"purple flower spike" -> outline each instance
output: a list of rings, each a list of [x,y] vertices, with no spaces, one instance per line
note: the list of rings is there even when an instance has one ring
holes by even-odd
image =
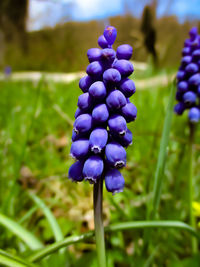
[[[132,55],[132,47],[126,44],[118,47],[116,53],[112,46],[117,35],[117,30],[111,26],[105,28],[104,35],[99,36],[98,43],[101,48],[92,48],[88,50],[87,55],[90,62],[86,70],[87,75],[80,79],[79,86],[83,93],[78,99],[78,107],[75,113],[75,117],[74,128],[72,132],[72,143],[70,152],[71,156],[78,161],[71,166],[69,170],[69,178],[73,181],[89,180],[90,183],[95,183],[106,175],[105,180],[107,190],[112,193],[121,192],[124,186],[124,179],[117,169],[126,165],[126,153],[125,149],[132,143],[132,132],[127,127],[127,123],[135,119],[137,113],[137,109],[131,102],[129,98],[134,94],[136,90],[134,82],[127,77],[133,72],[133,65],[128,61]],[[179,74],[180,88],[178,92],[180,98],[183,99],[183,94],[189,90],[193,92],[194,88],[188,82],[188,89],[184,80],[191,74],[182,67]],[[104,173],[104,163],[107,165]]]
[[[126,152],[124,148],[119,143],[115,142],[111,142],[106,145],[105,152],[107,163],[111,166],[117,168],[121,168],[125,166],[126,164]]]
[[[189,92],[184,93],[183,98],[185,104],[190,105],[195,103],[196,102],[196,98],[197,98],[195,93],[191,91],[187,91]]]
[[[111,110],[119,109],[124,106],[125,106],[127,102],[125,97],[122,92],[121,92],[118,90],[115,90],[111,91],[108,95],[106,99],[106,103],[107,105],[110,109]]]
[[[121,171],[119,171],[115,169],[111,169],[107,171],[105,175],[105,183],[107,191],[113,193],[113,196],[116,193],[123,192],[123,190],[125,183],[124,179],[120,172]]]
[[[105,38],[104,35],[101,35],[98,39],[98,45],[102,48],[107,48],[108,47],[108,43]]]
[[[123,115],[127,122],[130,122],[135,120],[137,116],[137,109],[135,105],[131,103],[127,103],[123,108],[122,106],[121,113]]]
[[[103,71],[103,68],[100,62],[96,61],[95,61],[91,63],[90,63],[87,68],[86,70],[87,74],[92,76],[93,78],[97,78],[102,75]]]
[[[117,31],[115,27],[111,26],[107,26],[104,31],[104,36],[107,41],[108,44],[111,45],[114,43],[117,36]]]
[[[119,85],[119,89],[126,97],[130,97],[135,93],[136,89],[135,85],[133,81],[127,78],[126,78],[122,80]]]
[[[81,111],[89,111],[91,109],[93,101],[92,102],[92,98],[88,92],[87,93],[81,94],[78,99],[78,107],[79,107]]]
[[[106,87],[105,86],[103,82],[101,81],[97,81],[95,82],[90,86],[89,91],[90,95],[94,97],[96,99],[102,99],[100,100],[104,99],[107,93]]]
[[[73,142],[71,146],[70,155],[74,158],[78,160],[83,159],[88,155],[89,151],[89,140],[85,139],[80,139],[78,140]]]
[[[82,173],[83,167],[83,162],[81,161],[76,161],[69,169],[68,174],[68,178],[75,182],[79,182],[83,180],[84,178]]]
[[[130,61],[123,59],[119,59],[121,60],[116,60],[113,65],[113,68],[117,69],[120,72],[121,76],[126,77],[127,77],[133,73],[134,69],[132,63]]]
[[[87,51],[87,56],[90,63],[94,61],[100,61],[101,59],[101,49],[97,48],[92,48]]]
[[[133,51],[132,47],[131,46],[127,44],[122,44],[124,45],[120,45],[117,49],[117,58],[120,59],[124,59],[128,60],[132,57]]]
[[[190,122],[194,123],[198,123],[200,119],[200,112],[199,108],[195,107],[194,107],[190,109],[188,115],[188,119],[189,117]]]
[[[182,115],[185,110],[189,108],[188,117],[189,121],[193,123],[198,123],[200,119],[200,107],[199,103],[200,97],[200,43],[200,35],[198,35],[197,28],[193,27],[189,32],[190,38],[185,40],[184,45],[182,52],[183,57],[181,63],[181,65],[177,74],[177,89],[176,98],[179,102],[174,106],[174,112],[178,115]]]
[[[96,124],[99,123],[103,123],[107,121],[109,117],[109,112],[107,107],[106,104],[99,104],[93,109],[92,113],[92,117],[94,121]]]
[[[80,88],[84,93],[88,91],[89,88],[93,81],[91,77],[87,75],[83,77],[82,77],[79,82],[79,86]]]
[[[82,115],[78,116],[74,123],[74,129],[76,133],[85,133],[91,130],[92,126],[92,116],[89,114],[80,114]]]
[[[125,120],[123,116],[119,115],[113,115],[109,118],[108,123],[108,125],[111,132],[120,136],[124,136],[127,130],[126,120]]]
[[[111,68],[109,69],[107,69],[103,74],[103,79],[105,83],[110,84],[115,84],[119,82],[120,82],[121,78],[121,75],[119,71],[115,69]]]
[[[91,183],[96,183],[97,180],[101,178],[102,172],[103,174],[104,164],[102,158],[99,156],[91,156],[85,161],[83,169],[83,173],[84,179],[89,181]]]
[[[91,151],[95,153],[95,154],[99,153],[103,152],[102,151],[105,147],[107,143],[108,137],[108,133],[106,129],[102,128],[97,128],[93,130],[90,135],[89,142],[90,147]]]

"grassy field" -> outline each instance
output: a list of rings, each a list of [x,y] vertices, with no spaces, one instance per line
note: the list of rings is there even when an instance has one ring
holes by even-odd
[[[42,210],[37,208],[27,192],[32,191],[40,197],[53,212],[62,230],[64,236],[81,233],[93,228],[92,193],[92,186],[85,182],[78,184],[72,183],[67,177],[68,168],[73,162],[69,155],[72,127],[77,100],[80,93],[77,81],[69,84],[49,83],[41,80],[38,84],[26,82],[13,82],[8,80],[0,83],[0,192],[1,212],[15,220],[35,234],[43,243],[48,244],[53,242],[54,238],[51,228]],[[138,90],[131,99],[138,109],[138,116],[136,121],[130,125],[134,138],[133,145],[127,149],[127,167],[122,170],[126,183],[124,192],[113,196],[104,189],[104,224],[134,220],[145,220],[147,213],[147,205],[151,195],[162,130],[169,93],[169,87],[157,87],[153,86],[145,90]],[[191,256],[191,241],[188,233],[175,230],[157,229],[149,231],[139,230],[120,232],[106,235],[106,248],[109,260],[109,266],[146,266],[193,266],[198,266],[199,255]],[[186,114],[180,118],[174,115],[170,137],[161,202],[159,209],[160,219],[188,221],[188,149],[187,142],[189,133]],[[72,266],[83,266],[86,261],[88,266],[96,266],[95,253],[95,247],[93,243],[70,245],[68,259]],[[15,254],[27,252],[25,244],[0,225],[0,247]],[[200,197],[199,187],[200,177],[200,131],[196,131],[195,146],[194,189],[196,202]],[[65,258],[53,255],[42,262],[40,266],[64,266]]]

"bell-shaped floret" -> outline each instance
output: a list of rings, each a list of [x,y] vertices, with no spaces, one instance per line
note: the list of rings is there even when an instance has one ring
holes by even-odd
[[[92,126],[92,118],[91,114],[81,114],[81,115],[77,117],[74,123],[74,129],[76,133],[85,133],[91,130]]]
[[[118,168],[124,167],[126,164],[126,152],[123,146],[116,142],[111,142],[107,144],[105,150],[106,159],[108,164],[113,167]]]
[[[82,161],[76,161],[74,164],[73,163],[69,169],[68,174],[69,179],[70,179],[75,182],[79,182],[83,180],[84,178],[82,173],[83,169],[84,162]]]
[[[108,95],[106,99],[106,103],[108,107],[112,110],[119,109],[124,106],[125,106],[127,102],[125,97],[123,93],[121,91],[117,90],[112,90],[114,91],[111,91]]]
[[[92,183],[96,183],[98,179],[100,179],[103,172],[104,166],[104,164],[102,158],[100,156],[94,155],[95,156],[91,156],[85,161],[83,169],[83,175],[85,180],[87,180]]]
[[[89,140],[90,150],[96,154],[101,152],[105,147],[107,143],[108,137],[108,133],[106,129],[100,127],[95,129],[91,132]]]
[[[74,141],[71,146],[70,155],[74,158],[78,160],[84,159],[88,154],[89,152],[89,140],[87,139],[80,139],[75,141]]]
[[[116,193],[122,192],[125,184],[124,178],[123,177],[119,170],[113,169],[111,169],[107,171],[105,175],[105,182],[106,188],[108,192],[112,192],[114,196],[115,192]]]

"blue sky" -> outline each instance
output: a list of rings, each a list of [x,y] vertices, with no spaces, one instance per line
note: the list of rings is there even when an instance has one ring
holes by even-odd
[[[105,18],[109,16],[119,15],[123,15],[127,11],[138,17],[141,16],[144,5],[150,2],[149,0],[29,0],[30,3],[29,8],[29,19],[28,26],[29,30],[37,30],[45,26],[53,26],[58,23],[70,20],[84,21],[94,19],[100,19]],[[179,19],[180,23],[187,19],[200,19],[200,0],[158,0],[159,3],[157,11],[157,16],[159,17],[165,14],[176,15]]]

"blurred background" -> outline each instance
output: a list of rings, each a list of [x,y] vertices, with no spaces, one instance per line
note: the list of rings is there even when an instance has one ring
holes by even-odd
[[[122,170],[126,183],[124,192],[113,196],[104,189],[104,224],[135,220],[144,220],[147,216],[147,204],[151,195],[163,124],[170,91],[170,86],[180,63],[182,49],[184,41],[188,36],[189,29],[193,26],[200,28],[200,0],[159,0],[155,1],[137,0],[0,0],[0,184],[0,213],[6,215],[33,233],[46,245],[54,242],[55,236],[43,209],[39,208],[30,196],[30,192],[36,194],[50,209],[61,229],[63,236],[82,233],[93,229],[92,186],[87,183],[73,184],[67,177],[68,168],[74,162],[69,156],[74,115],[77,105],[77,99],[81,92],[78,86],[78,78],[82,77],[88,63],[86,55],[88,48],[97,47],[98,36],[102,34],[105,26],[109,24],[117,28],[118,34],[114,47],[127,42],[133,47],[133,62],[135,70],[131,77],[136,84],[137,92],[130,99],[138,108],[138,119],[129,127],[133,133],[133,144],[127,151],[127,166]],[[152,230],[149,236],[144,230],[120,232],[106,235],[106,248],[109,261],[107,266],[134,267],[142,266],[199,267],[200,254],[192,256],[189,233],[171,230]],[[188,208],[188,176],[187,141],[188,135],[187,112],[181,118],[174,115],[172,125],[160,209],[159,207],[160,219],[189,221]],[[89,266],[96,266],[95,244],[90,242],[69,246],[67,259],[55,254],[41,262],[39,266],[67,266],[66,261],[71,266]],[[4,227],[0,226],[0,247],[17,255],[22,254],[26,255],[27,247],[21,240]],[[194,180],[197,185],[200,181],[200,131],[196,131],[195,150]],[[195,199],[198,205],[200,194],[198,187],[194,187]],[[196,215],[198,221],[199,211]]]

